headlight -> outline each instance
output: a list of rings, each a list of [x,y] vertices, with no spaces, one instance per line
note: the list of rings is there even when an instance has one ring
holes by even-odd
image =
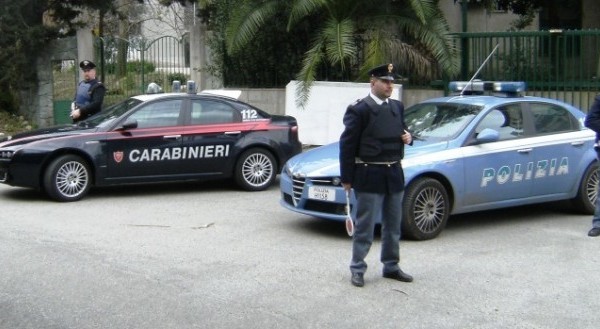
[[[286,175],[291,177],[292,175],[292,173],[290,169],[289,165],[286,164],[283,169],[283,173],[286,174]]]
[[[11,159],[14,153],[14,151],[0,150],[0,159]]]

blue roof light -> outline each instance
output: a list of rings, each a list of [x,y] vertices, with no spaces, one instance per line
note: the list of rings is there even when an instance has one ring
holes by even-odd
[[[526,83],[522,81],[485,81],[477,80],[472,82],[466,81],[453,81],[449,83],[449,88],[450,92],[459,92],[463,94],[482,94],[487,91],[490,92],[501,93],[507,95],[515,96],[519,95],[526,90]]]
[[[526,89],[526,83],[523,81],[507,81],[505,82],[494,82],[494,90],[495,92],[516,93],[524,92]]]

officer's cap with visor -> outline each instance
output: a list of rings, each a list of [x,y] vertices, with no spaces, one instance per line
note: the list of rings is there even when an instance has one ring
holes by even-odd
[[[81,70],[86,71],[93,69],[97,66],[92,62],[88,60],[82,60],[79,65],[81,69]]]
[[[369,76],[372,78],[377,78],[377,79],[393,81],[400,78],[401,76],[397,74],[394,65],[390,63],[386,64],[385,64],[375,67],[368,71]]]

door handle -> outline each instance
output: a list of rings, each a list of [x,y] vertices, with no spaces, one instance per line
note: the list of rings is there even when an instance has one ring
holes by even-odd
[[[168,140],[177,140],[181,139],[181,135],[166,135],[168,136],[164,136],[163,139]]]
[[[223,133],[226,135],[237,135],[241,134],[241,131],[228,131]]]
[[[528,153],[532,151],[532,148],[527,148],[525,149],[521,149],[516,152],[520,153]]]
[[[577,147],[579,147],[585,144],[584,143],[583,141],[578,141],[576,142],[572,142],[571,145]]]

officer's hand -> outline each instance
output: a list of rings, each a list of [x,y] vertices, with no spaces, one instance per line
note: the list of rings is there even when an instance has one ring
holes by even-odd
[[[342,185],[345,191],[350,191],[351,189],[351,184],[349,183],[342,183]]]
[[[77,119],[79,118],[81,114],[80,115],[80,111],[79,109],[75,109],[75,110],[71,112],[71,118],[73,119]]]
[[[412,137],[410,133],[408,131],[404,130],[404,133],[401,137],[404,144],[408,144],[412,143]]]

